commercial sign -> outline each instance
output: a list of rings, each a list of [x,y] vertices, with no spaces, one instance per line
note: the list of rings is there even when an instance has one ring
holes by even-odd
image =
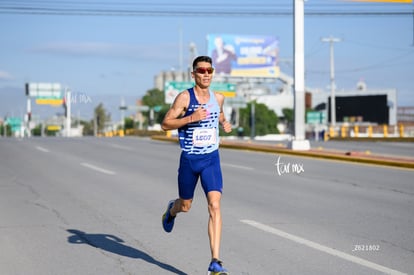
[[[208,53],[212,58],[216,74],[220,74],[228,76],[247,77],[270,77],[275,78],[279,77],[280,69],[278,63],[279,42],[274,36],[264,36],[256,35],[250,36],[242,35],[220,34],[211,34],[207,36],[208,43],[207,47]]]
[[[36,104],[60,105],[63,103],[63,90],[61,84],[57,83],[27,83],[26,86],[26,94],[30,97],[35,98]]]
[[[165,103],[167,104],[171,104],[173,103],[176,96],[181,92],[192,87],[194,87],[194,83],[192,82],[168,81],[170,82],[165,82],[165,88],[164,86],[165,96]],[[220,92],[221,93],[226,97],[235,97],[236,93],[236,85],[228,83],[216,83],[212,82],[210,86],[210,89],[216,92]]]

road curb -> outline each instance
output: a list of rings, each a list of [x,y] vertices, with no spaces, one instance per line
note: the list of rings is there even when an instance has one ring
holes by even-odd
[[[344,161],[379,165],[396,167],[414,169],[414,159],[407,159],[395,157],[390,157],[367,154],[359,152],[346,152],[326,151],[314,149],[307,151],[302,151],[292,150],[280,145],[265,144],[261,144],[250,142],[231,141],[227,140],[221,140],[220,145],[221,148],[225,148],[243,150],[256,151],[270,153],[276,153],[280,154],[301,156],[315,158],[327,159]],[[156,135],[151,137],[153,140],[165,141],[178,143],[178,137],[169,137]]]

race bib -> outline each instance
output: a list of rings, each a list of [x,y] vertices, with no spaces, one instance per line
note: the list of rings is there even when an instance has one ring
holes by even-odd
[[[198,146],[206,146],[211,145],[216,143],[217,141],[216,129],[214,128],[198,128],[193,130],[193,145]]]

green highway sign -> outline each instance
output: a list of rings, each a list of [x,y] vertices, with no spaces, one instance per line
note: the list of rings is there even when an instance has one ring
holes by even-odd
[[[63,86],[59,83],[26,83],[26,95],[36,99],[36,104],[59,105],[63,103]]]
[[[246,108],[247,106],[246,98],[238,96],[240,97],[234,97],[226,98],[225,100],[225,104],[229,105],[234,108]]]
[[[7,118],[5,122],[9,125],[11,126],[12,132],[14,132],[19,131],[23,123],[21,118],[15,117],[9,117],[11,118]]]
[[[315,111],[310,111],[306,113],[306,123],[311,124],[322,124],[326,123],[326,114],[325,112]]]

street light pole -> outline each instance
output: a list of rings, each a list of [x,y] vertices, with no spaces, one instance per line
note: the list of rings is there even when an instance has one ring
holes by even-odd
[[[71,137],[71,91],[69,88],[65,88],[65,96],[66,100],[65,100],[67,108],[66,127],[65,125],[66,131],[66,137]]]
[[[304,58],[304,0],[294,0],[294,41],[294,139],[289,144],[289,148],[296,150],[310,150],[310,141],[305,139],[305,77],[304,73],[305,69]]]
[[[330,77],[331,85],[330,83],[331,93],[331,99],[330,103],[331,111],[331,125],[334,126],[336,125],[336,109],[335,92],[336,88],[335,84],[334,63],[334,48],[333,43],[335,42],[339,42],[342,40],[341,39],[330,36],[329,38],[322,38],[321,41],[324,42],[329,42],[330,44]]]
[[[26,126],[27,136],[30,137],[31,131],[30,127],[31,113],[32,113],[31,106],[31,99],[29,94],[27,97],[27,117],[26,124],[27,122]]]

